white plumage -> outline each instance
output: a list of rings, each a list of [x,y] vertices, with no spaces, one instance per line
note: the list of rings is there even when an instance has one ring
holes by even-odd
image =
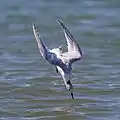
[[[73,87],[71,82],[72,72],[72,63],[76,61],[81,59],[82,55],[82,54],[81,50],[79,46],[72,35],[71,34],[70,32],[64,24],[59,20],[58,21],[58,22],[61,26],[63,30],[66,40],[68,49],[68,51],[64,52],[63,51],[61,46],[57,48],[54,48],[51,50],[46,47],[39,34],[35,25],[35,23],[33,23],[33,30],[36,41],[38,45],[39,50],[44,59],[46,59],[48,62],[56,67],[56,71],[58,72],[59,71],[62,76],[67,89],[69,90],[73,99],[74,99],[73,92]]]

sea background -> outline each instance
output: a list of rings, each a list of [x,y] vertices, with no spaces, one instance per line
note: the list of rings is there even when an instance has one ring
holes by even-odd
[[[120,0],[1,0],[0,3],[0,120],[120,120]],[[32,23],[35,22],[37,26],[43,41],[50,48],[57,47],[60,45],[66,46],[65,38],[62,30],[60,26],[57,22],[58,18],[68,27],[83,51],[83,57],[81,61],[76,62],[73,66],[73,76],[72,81],[74,88],[75,101],[71,97],[66,89],[63,81],[60,75],[56,73],[55,68],[44,60],[40,54],[32,31]]]

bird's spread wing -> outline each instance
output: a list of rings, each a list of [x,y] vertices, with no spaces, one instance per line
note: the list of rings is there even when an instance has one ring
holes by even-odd
[[[72,63],[76,61],[76,60],[80,60],[82,56],[82,52],[79,46],[70,32],[66,26],[59,20],[58,21],[58,22],[61,26],[64,32],[67,43],[68,51],[69,52],[63,53],[63,57],[67,59],[67,61],[71,62]]]
[[[32,25],[35,38],[38,45],[39,50],[42,56],[50,63],[54,65],[58,65],[58,67],[60,63],[60,59],[57,58],[56,54],[52,52],[46,47],[41,38],[36,27],[35,23],[32,24],[34,25]]]
[[[35,23],[34,22],[32,28],[33,26],[33,31],[36,41],[38,45],[39,50],[42,56],[46,59],[48,53],[48,49],[47,48],[41,39],[41,38],[36,27]]]

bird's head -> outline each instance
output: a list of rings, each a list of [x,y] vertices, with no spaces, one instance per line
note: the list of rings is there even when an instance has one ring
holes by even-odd
[[[69,80],[68,79],[67,84],[66,86],[69,91],[71,95],[72,99],[74,99],[73,91],[73,87],[71,81]]]
[[[70,72],[70,74],[65,74],[62,68],[58,67],[57,67],[59,71],[63,78],[65,85],[67,89],[70,93],[72,97],[72,99],[74,99],[73,92],[73,87],[71,81],[70,81],[72,76]]]
[[[59,48],[60,52],[63,52],[63,45],[61,45],[57,48]]]

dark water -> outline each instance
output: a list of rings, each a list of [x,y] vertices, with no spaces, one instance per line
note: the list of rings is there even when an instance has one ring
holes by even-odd
[[[120,120],[120,1],[118,0],[10,0],[12,1],[2,0],[0,2],[0,120],[40,120],[38,119],[45,120]],[[73,65],[73,77],[72,81],[74,88],[75,96],[75,100],[73,101],[66,90],[62,79],[60,75],[56,74],[54,67],[49,64],[40,56],[31,27],[33,21],[35,21],[41,34],[42,38],[49,48],[56,47],[62,44],[65,44],[65,39],[62,31],[56,20],[61,19],[69,28],[79,44],[84,54],[83,59]]]

